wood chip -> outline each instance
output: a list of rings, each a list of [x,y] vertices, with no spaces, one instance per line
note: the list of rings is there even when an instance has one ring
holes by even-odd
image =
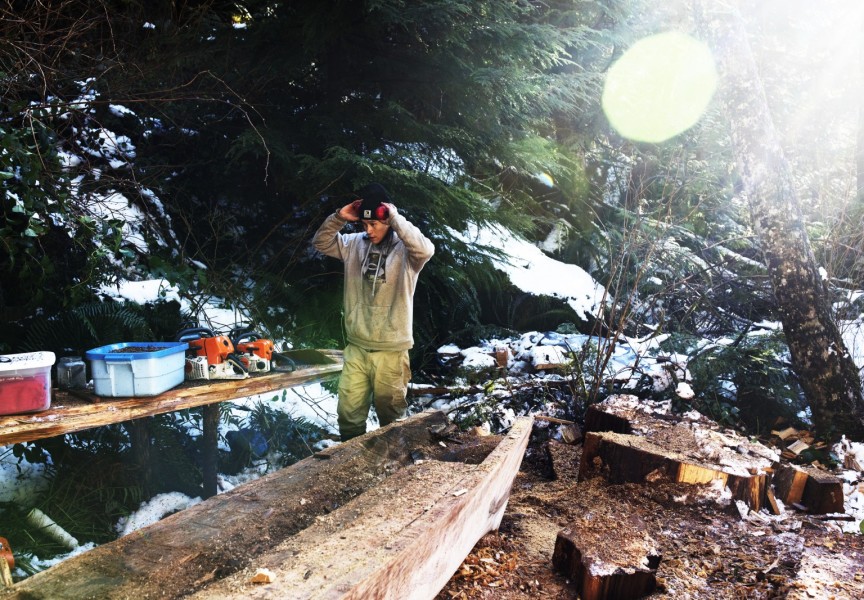
[[[780,431],[772,430],[771,434],[776,436],[785,441],[785,440],[798,434],[798,430],[793,427],[789,427]]]
[[[794,443],[787,447],[787,450],[793,453],[797,456],[802,452],[810,447],[808,444],[799,439],[794,442]]]
[[[850,454],[846,454],[844,457],[844,468],[857,471],[864,471],[864,468],[859,464],[854,455]]]
[[[253,576],[250,578],[249,583],[260,584],[269,583],[273,583],[276,578],[275,574],[267,568],[258,568]]]

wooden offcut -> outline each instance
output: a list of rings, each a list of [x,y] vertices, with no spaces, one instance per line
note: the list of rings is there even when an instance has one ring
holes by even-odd
[[[842,480],[835,476],[815,468],[784,464],[778,467],[774,476],[774,487],[776,496],[788,505],[803,505],[810,512],[814,514],[844,513],[844,503],[843,484]]]
[[[582,600],[599,600],[612,599],[623,600],[640,598],[654,591],[657,585],[655,574],[661,558],[656,546],[643,523],[636,518],[622,515],[620,519],[614,521],[585,519],[572,523],[557,534],[552,560],[555,568],[574,581]]]

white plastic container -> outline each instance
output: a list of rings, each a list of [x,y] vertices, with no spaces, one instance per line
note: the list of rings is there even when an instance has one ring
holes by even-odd
[[[130,342],[109,345],[87,351],[85,355],[90,362],[95,394],[101,396],[119,397],[144,396],[155,396],[176,386],[184,381],[185,354],[188,344],[184,342]]]
[[[53,352],[41,351],[28,353],[0,355],[0,415],[17,414],[45,410],[50,407],[51,399],[51,368],[55,361],[55,356]]]

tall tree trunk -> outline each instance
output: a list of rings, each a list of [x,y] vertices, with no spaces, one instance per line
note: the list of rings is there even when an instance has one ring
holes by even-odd
[[[734,11],[722,12],[718,9],[703,16],[702,23],[713,46],[721,76],[721,102],[730,125],[733,145],[754,228],[758,236],[777,302],[794,369],[810,405],[817,433],[830,440],[837,440],[842,433],[851,439],[864,440],[864,404],[859,373],[845,346],[831,312],[826,288],[816,264],[801,215],[798,197],[793,185],[790,168],[782,152],[740,13]]]
[[[859,207],[864,206],[864,17],[861,18],[860,28],[858,61],[858,96],[859,100],[858,113],[857,141],[856,150],[857,192],[856,197]]]

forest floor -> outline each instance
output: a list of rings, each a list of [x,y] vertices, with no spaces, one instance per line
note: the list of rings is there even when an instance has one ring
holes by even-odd
[[[581,446],[532,439],[512,488],[510,500],[499,529],[482,537],[436,600],[487,598],[507,600],[546,598],[559,599],[579,597],[576,584],[553,568],[552,558],[558,532],[580,519],[593,519],[614,527],[602,529],[614,532],[591,540],[590,545],[620,545],[627,542],[631,524],[639,523],[639,531],[647,531],[662,556],[656,574],[657,588],[648,598],[707,599],[729,598],[864,599],[864,536],[840,532],[837,523],[790,509],[778,517],[754,513],[742,518],[734,503],[722,501],[714,487],[667,483],[610,485],[601,476],[576,482]]]

